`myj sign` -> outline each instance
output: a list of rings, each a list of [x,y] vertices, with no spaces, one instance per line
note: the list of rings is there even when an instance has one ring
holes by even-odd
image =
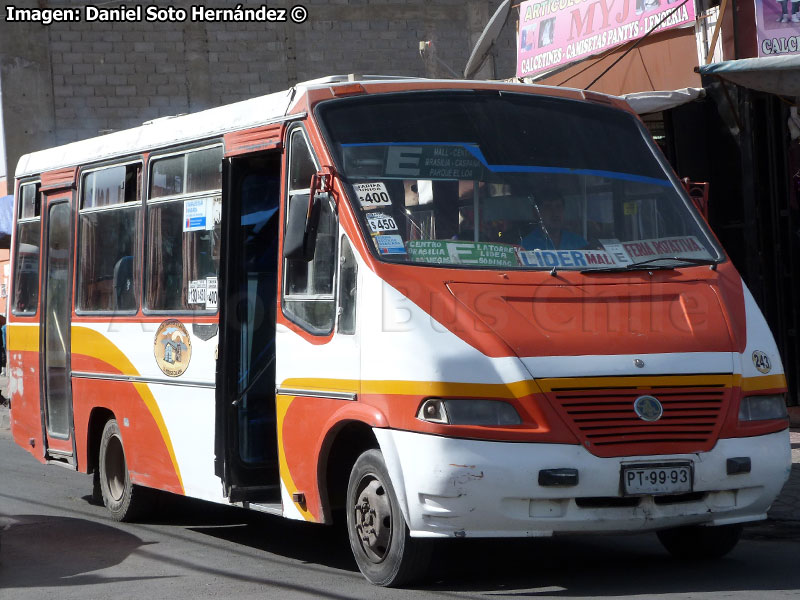
[[[518,36],[517,77],[531,76],[586,57],[594,55],[629,41],[640,38],[658,24],[656,31],[678,27],[695,21],[695,11],[694,0],[528,0],[521,4]]]

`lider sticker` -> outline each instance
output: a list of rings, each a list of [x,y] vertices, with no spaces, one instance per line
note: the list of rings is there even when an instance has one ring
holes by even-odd
[[[192,350],[190,337],[184,325],[179,320],[172,319],[162,322],[155,334],[154,343],[154,353],[157,364],[164,374],[170,377],[178,377],[184,373],[189,365]]]

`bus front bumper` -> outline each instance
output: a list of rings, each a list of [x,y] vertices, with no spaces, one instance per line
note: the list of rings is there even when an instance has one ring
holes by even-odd
[[[712,450],[704,453],[597,458],[579,445],[493,442],[448,438],[397,430],[375,429],[392,481],[413,537],[505,537],[548,536],[559,533],[647,531],[692,524],[720,525],[762,520],[787,479],[791,468],[791,453],[788,430],[763,436],[719,440]],[[668,496],[624,497],[621,491],[621,469],[624,464],[691,463],[693,471],[693,493]],[[573,469],[578,471],[577,485],[539,485],[540,470]],[[728,460],[732,458],[749,458],[751,467],[748,473],[728,474]]]

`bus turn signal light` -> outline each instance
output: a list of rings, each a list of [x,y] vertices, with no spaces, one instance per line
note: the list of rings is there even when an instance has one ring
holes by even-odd
[[[339,97],[358,94],[363,94],[367,92],[364,86],[359,83],[350,83],[346,84],[334,86],[330,87],[333,97]]]

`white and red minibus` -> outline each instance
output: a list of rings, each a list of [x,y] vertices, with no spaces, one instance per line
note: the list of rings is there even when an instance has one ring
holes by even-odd
[[[401,585],[422,574],[433,538],[547,536],[567,533],[654,531],[673,555],[719,557],[735,546],[743,523],[763,519],[790,471],[784,373],[773,337],[752,296],[636,115],[619,99],[589,92],[503,83],[333,77],[298,85],[290,90],[22,156],[17,169],[11,309],[7,329],[13,435],[37,460],[94,474],[95,491],[117,520],[136,519],[159,490],[325,524],[343,508],[353,552],[361,572],[376,585]]]

